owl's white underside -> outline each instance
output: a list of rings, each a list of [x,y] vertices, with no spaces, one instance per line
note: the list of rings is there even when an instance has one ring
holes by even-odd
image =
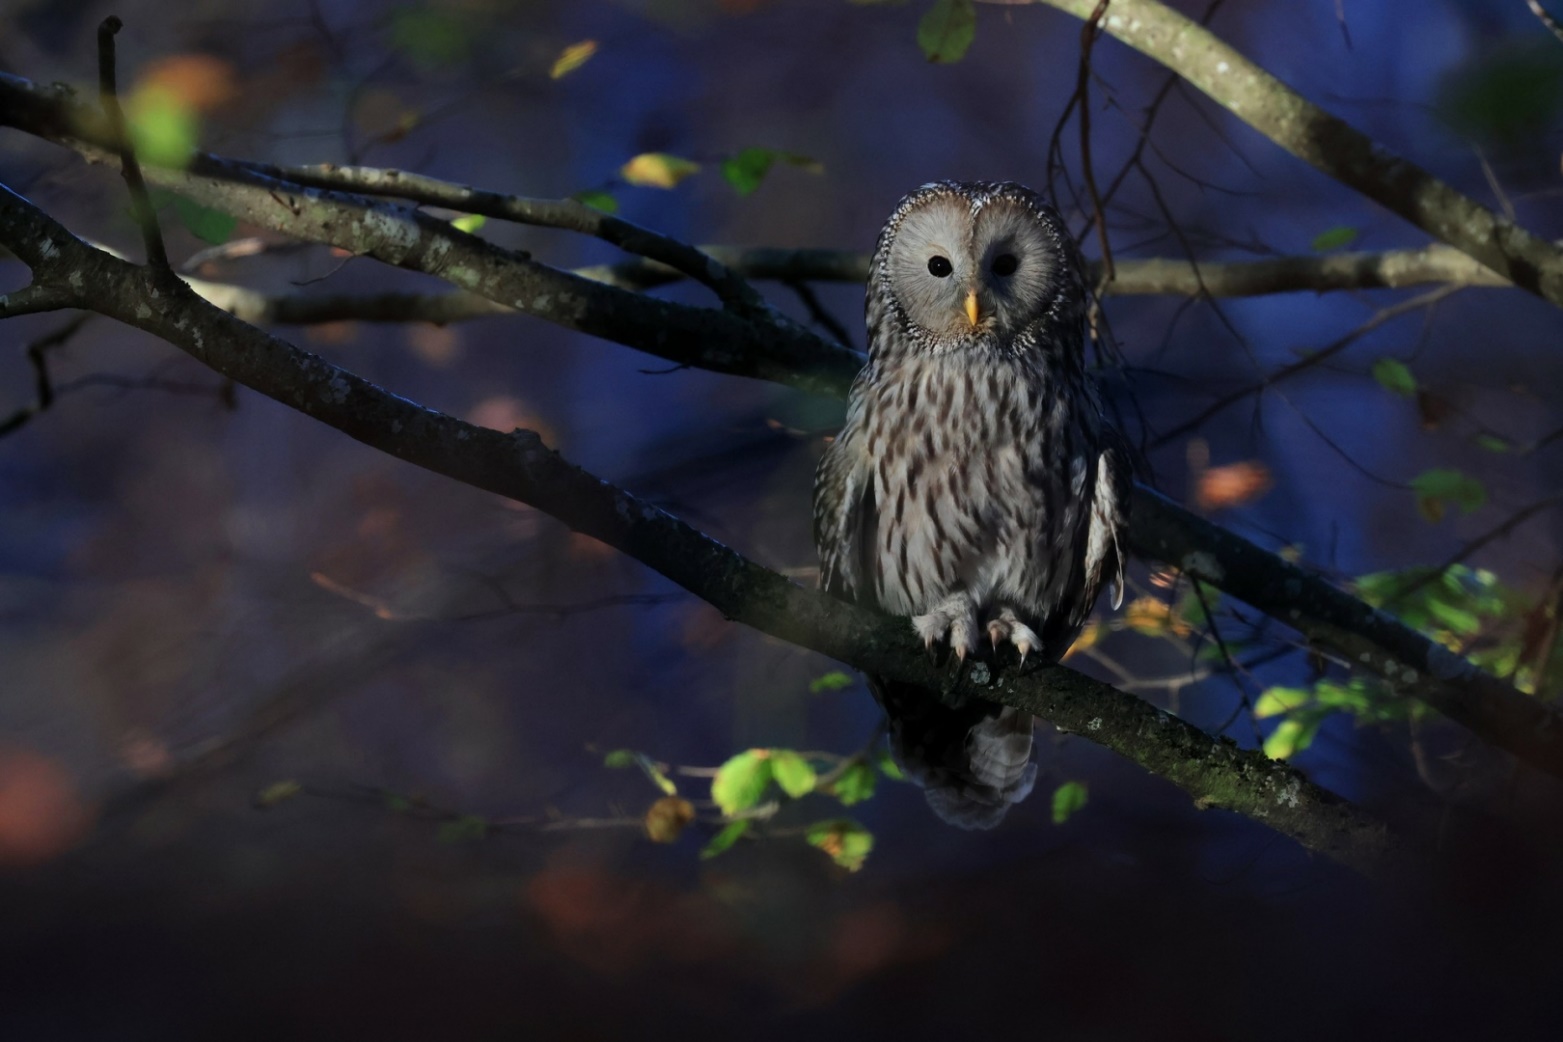
[[[845,479],[847,499],[873,504],[856,518],[863,531],[841,533],[842,553],[826,555],[826,565],[853,595],[897,614],[911,615],[924,641],[948,638],[959,654],[970,653],[979,639],[1011,641],[1025,653],[1038,642],[1032,629],[1084,588],[1094,597],[1109,550],[1115,550],[1113,491],[1097,452],[1096,416],[1067,394],[1046,395],[1050,379],[1029,360],[993,345],[902,360],[867,371],[827,466]],[[1066,476],[1052,487],[1036,477],[1047,474]],[[851,525],[850,508],[840,520]]]

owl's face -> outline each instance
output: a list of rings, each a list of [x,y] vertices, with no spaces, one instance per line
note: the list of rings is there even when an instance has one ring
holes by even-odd
[[[904,199],[881,241],[878,275],[910,323],[924,331],[933,345],[951,347],[993,339],[1012,344],[1019,334],[1036,326],[1052,309],[1065,288],[1074,249],[1056,213],[1029,190],[1017,184],[967,184],[946,182],[925,186]]]

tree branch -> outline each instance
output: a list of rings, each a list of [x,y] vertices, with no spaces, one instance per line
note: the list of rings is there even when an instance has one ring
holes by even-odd
[[[1242,813],[1359,872],[1384,878],[1396,876],[1410,865],[1404,850],[1383,825],[1307,779],[1293,767],[1213,737],[1143,701],[1060,665],[1002,668],[981,663],[955,673],[930,661],[906,620],[883,616],[799,586],[705,536],[670,514],[586,473],[543,445],[537,434],[519,429],[505,435],[417,405],[232,317],[184,288],[171,300],[152,272],[92,248],[19,196],[0,186],[0,240],[33,269],[35,280],[70,291],[73,279],[85,288],[74,294],[76,304],[158,336],[228,377],[390,455],[459,481],[531,505],[635,558],[716,607],[729,618],[872,673],[953,696],[987,698],[1023,709],[1113,749],[1188,791],[1200,806],[1218,806]]]
[[[1102,24],[1106,32],[1173,71],[1283,149],[1387,208],[1436,238],[1460,250],[1517,285],[1563,307],[1563,250],[1486,208],[1410,162],[1390,152],[1344,121],[1310,102],[1196,22],[1155,0],[1114,0]],[[1083,19],[1091,16],[1097,0],[985,0],[1000,3],[1042,3]]]

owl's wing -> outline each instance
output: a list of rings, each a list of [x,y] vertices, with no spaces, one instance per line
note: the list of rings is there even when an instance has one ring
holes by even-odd
[[[1086,552],[1084,564],[1086,597],[1082,597],[1075,607],[1075,625],[1082,625],[1089,614],[1104,579],[1113,584],[1112,607],[1116,610],[1121,606],[1124,588],[1129,504],[1132,491],[1132,472],[1127,451],[1114,435],[1109,437],[1099,459],[1088,523]]]
[[[815,485],[814,518],[814,536],[821,562],[821,588],[836,596],[851,600],[863,599],[870,594],[875,584],[869,576],[870,553],[877,523],[872,467],[858,446],[854,426],[850,424],[829,447],[820,462]]]

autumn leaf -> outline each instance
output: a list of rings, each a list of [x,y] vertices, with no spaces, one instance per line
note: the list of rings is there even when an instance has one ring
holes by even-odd
[[[632,158],[620,168],[620,175],[625,182],[631,185],[670,189],[701,170],[700,164],[684,158],[665,153],[643,153]]]
[[[1158,637],[1163,636],[1170,632],[1180,636],[1187,636],[1193,631],[1188,623],[1174,612],[1170,605],[1154,597],[1146,596],[1134,600],[1124,609],[1123,618],[1128,628],[1144,635]]]
[[[1208,468],[1199,477],[1195,501],[1201,510],[1208,511],[1236,507],[1257,499],[1273,486],[1273,478],[1267,467],[1258,461],[1244,461]]]
[[[257,793],[254,799],[254,806],[260,809],[269,809],[302,793],[303,789],[301,784],[294,780],[285,780],[268,785]]]
[[[570,45],[563,49],[550,68],[549,75],[551,79],[557,80],[580,68],[595,55],[599,44],[594,40],[588,39]]]
[[[807,832],[807,841],[827,854],[837,864],[852,872],[859,871],[873,846],[874,838],[863,826],[849,819],[836,819],[813,824]]]
[[[644,827],[647,837],[653,842],[666,844],[673,843],[696,815],[693,806],[689,801],[676,796],[664,796],[653,803],[646,813]]]

